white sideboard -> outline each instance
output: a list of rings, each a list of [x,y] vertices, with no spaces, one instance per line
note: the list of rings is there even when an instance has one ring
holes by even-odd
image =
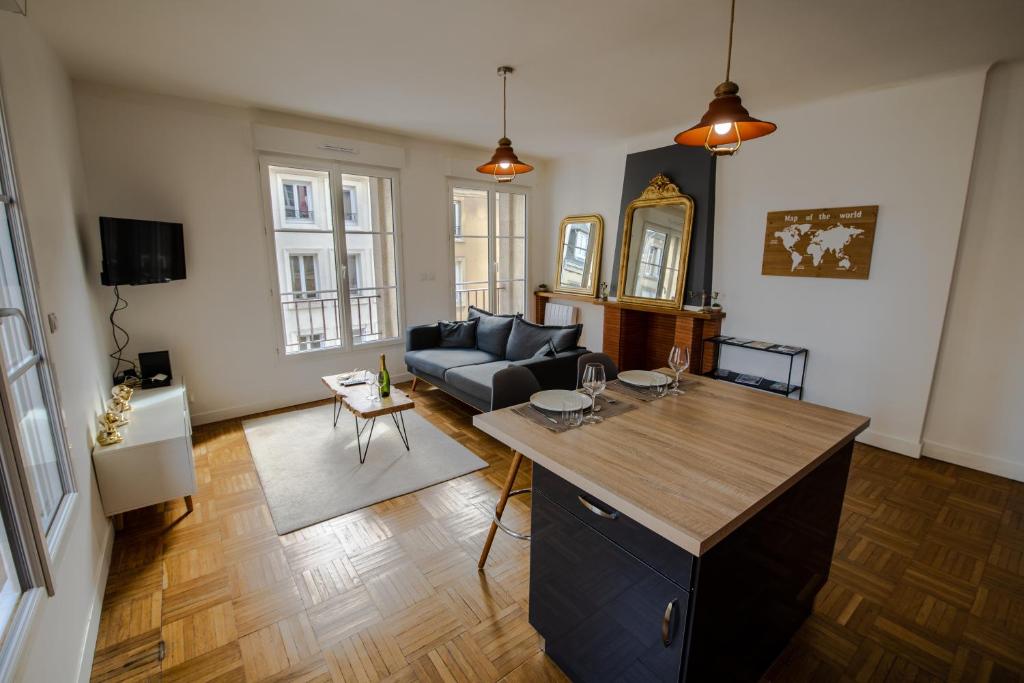
[[[197,489],[191,438],[192,433],[186,389],[182,380],[175,380],[171,386],[136,391],[131,400],[130,422],[119,429],[123,442],[107,446],[96,445],[93,449],[94,470],[105,514],[110,516],[184,496],[188,509],[192,509],[191,497]]]

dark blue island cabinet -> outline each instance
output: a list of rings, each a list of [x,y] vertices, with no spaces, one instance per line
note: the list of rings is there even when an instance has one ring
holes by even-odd
[[[828,577],[852,451],[852,439],[814,466],[775,499],[696,557],[538,464],[534,464],[529,621],[545,639],[545,651],[573,681],[757,681],[811,610],[813,599]]]

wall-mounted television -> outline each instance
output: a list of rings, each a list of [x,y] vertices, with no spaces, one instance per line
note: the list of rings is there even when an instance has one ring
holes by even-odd
[[[137,285],[167,282],[186,278],[182,224],[156,221],[100,217],[100,226],[103,261],[101,279],[103,285]]]

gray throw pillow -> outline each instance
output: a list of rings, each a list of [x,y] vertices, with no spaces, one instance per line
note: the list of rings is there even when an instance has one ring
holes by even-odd
[[[547,326],[530,323],[520,318],[516,318],[513,323],[512,330],[508,340],[507,351],[507,359],[514,361],[530,358],[544,342],[550,341],[556,352],[566,351],[576,347],[582,331],[582,324],[567,326]]]
[[[497,315],[470,305],[468,314],[469,320],[477,320],[476,343],[478,349],[494,355],[501,359],[505,358],[507,342],[512,329],[513,322],[517,315]]]
[[[477,326],[477,320],[465,321],[454,322],[448,321],[442,321],[438,323],[438,327],[440,335],[440,348],[476,348]]]

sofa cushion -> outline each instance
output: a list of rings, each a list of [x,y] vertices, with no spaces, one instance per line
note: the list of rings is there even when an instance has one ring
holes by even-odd
[[[530,358],[545,341],[551,341],[557,352],[567,351],[576,347],[582,331],[582,324],[566,326],[547,326],[530,323],[520,318],[515,318],[507,345],[506,356],[509,360],[515,361]]]
[[[552,358],[556,356],[557,352],[552,341],[549,339],[543,343],[531,357],[532,358]]]
[[[440,337],[439,348],[476,348],[477,320],[455,322],[445,321],[438,322],[438,326]]]
[[[476,332],[476,345],[478,349],[494,354],[504,359],[508,340],[516,315],[497,315],[470,305],[468,316],[470,320],[476,320],[478,324]]]
[[[500,359],[493,355],[477,349],[451,348],[435,348],[406,352],[405,357],[406,365],[420,372],[444,379],[446,371],[452,368],[469,365],[489,363]]]
[[[492,389],[492,379],[494,374],[510,365],[509,361],[500,360],[487,363],[459,367],[448,370],[443,379],[453,387],[485,402],[490,402]]]

